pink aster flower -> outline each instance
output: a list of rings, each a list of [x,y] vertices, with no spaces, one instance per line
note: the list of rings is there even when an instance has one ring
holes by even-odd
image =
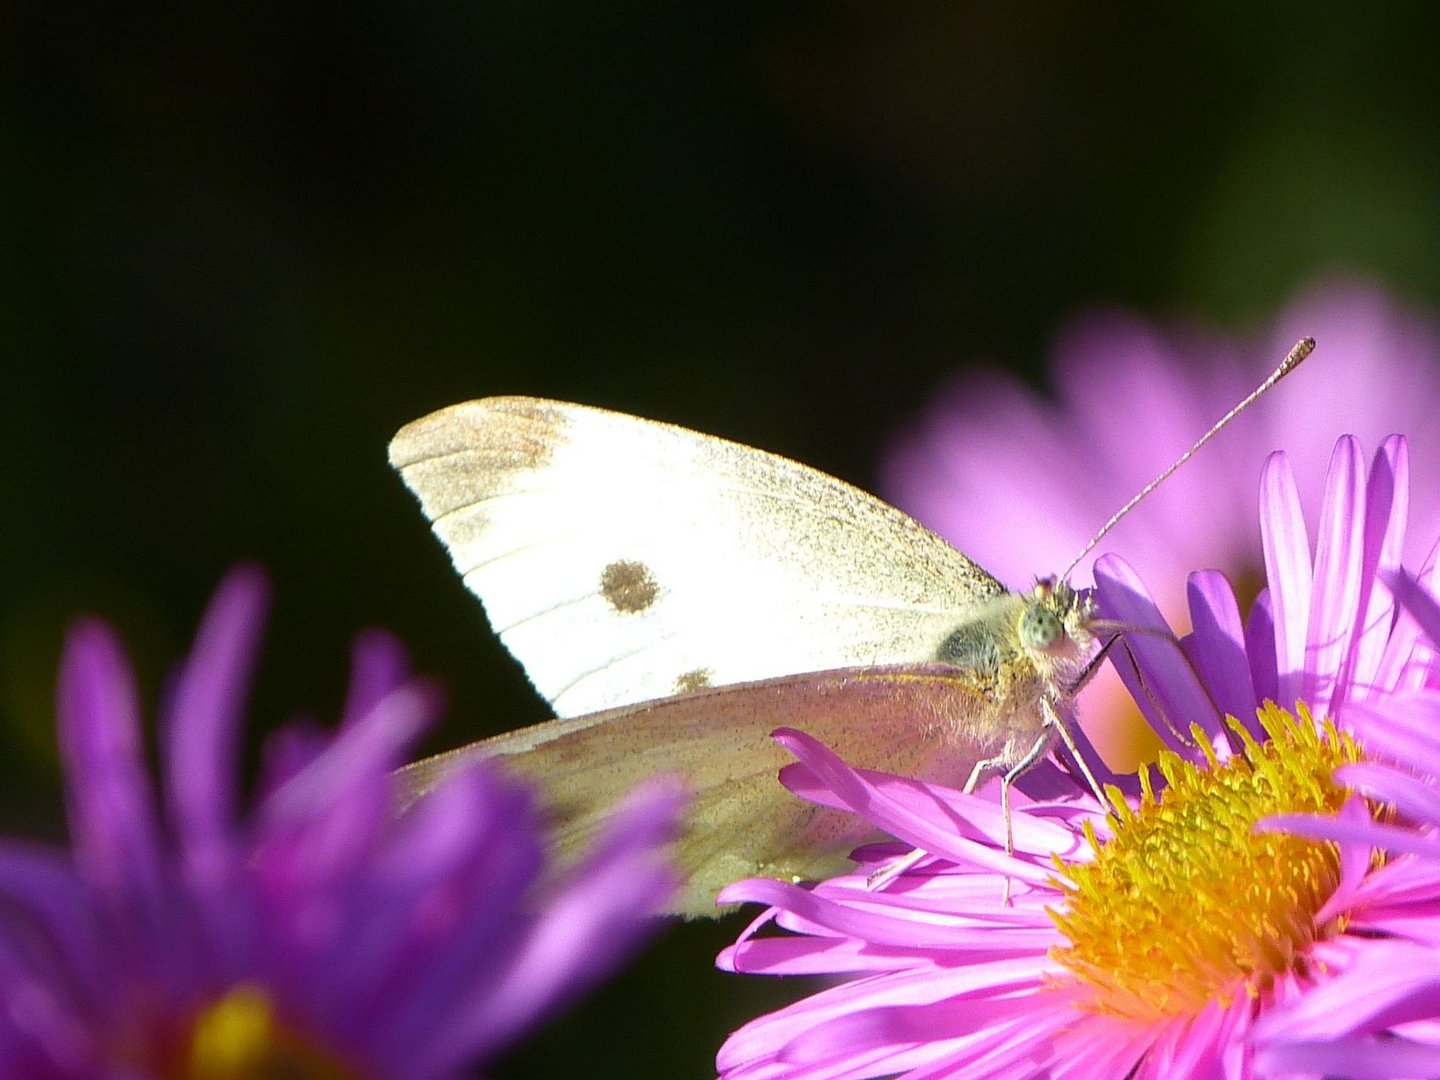
[[[1427,475],[1440,475],[1440,427],[1433,422],[1432,403],[1440,394],[1440,325],[1403,307],[1376,286],[1344,282],[1319,285],[1301,293],[1271,327],[1240,342],[1195,327],[1164,331],[1127,312],[1100,312],[1078,319],[1058,338],[1051,367],[1055,400],[1046,401],[1013,378],[991,371],[968,371],[941,388],[924,417],[898,439],[882,470],[881,492],[1006,581],[1017,584],[1062,569],[1109,516],[1262,379],[1301,336],[1315,336],[1319,348],[1307,365],[1217,439],[1110,534],[1100,550],[1120,551],[1139,575],[1157,585],[1156,600],[1171,623],[1183,623],[1187,608],[1182,582],[1191,568],[1214,567],[1224,571],[1249,602],[1265,579],[1260,537],[1252,510],[1259,464],[1272,449],[1286,449],[1303,467],[1297,482],[1301,509],[1314,521],[1321,504],[1324,457],[1341,432],[1355,433],[1371,447],[1396,430],[1410,433],[1416,465]],[[1135,768],[1152,746],[1113,678],[1097,679],[1081,696],[1081,715],[1102,753],[1117,768]],[[1410,513],[1421,544],[1440,531],[1440,485],[1417,491]],[[1092,561],[1085,560],[1073,578],[1084,586]],[[1414,545],[1404,553],[1412,561],[1425,553]]]
[[[788,731],[779,737],[801,761],[785,777],[792,789],[819,802],[847,807],[929,857],[880,890],[867,879],[902,847],[860,852],[857,872],[807,888],[768,880],[737,883],[721,899],[771,905],[720,958],[720,966],[746,973],[839,975],[844,981],[738,1030],[720,1051],[719,1067],[726,1080],[1012,1077],[1082,1078],[1212,1076],[1232,1080],[1275,1075],[1256,1050],[1268,1018],[1299,1010],[1356,971],[1369,972],[1402,941],[1432,946],[1440,934],[1440,871],[1416,858],[1377,860],[1372,844],[1319,840],[1264,825],[1275,818],[1324,815],[1343,828],[1374,828],[1375,805],[1335,780],[1372,766],[1350,721],[1392,715],[1391,706],[1440,676],[1435,653],[1391,588],[1405,539],[1407,457],[1403,440],[1389,440],[1367,472],[1354,439],[1338,447],[1322,499],[1319,536],[1312,555],[1298,493],[1283,456],[1270,459],[1262,491],[1261,522],[1270,592],[1257,602],[1247,623],[1220,574],[1196,574],[1189,589],[1195,630],[1177,648],[1145,633],[1126,635],[1139,671],[1138,696],[1172,745],[1134,799],[1112,790],[1110,808],[1084,794],[1059,802],[1016,802],[1013,856],[1006,853],[998,808],[982,797],[849,767],[811,739]],[[1098,567],[1101,610],[1137,624],[1165,624],[1133,571],[1113,557]]]
[[[241,814],[237,767],[243,699],[256,651],[265,590],[257,573],[244,570],[231,574],[216,595],[161,715],[158,794],[145,764],[135,686],[113,634],[92,620],[73,628],[61,662],[59,718],[73,854],[13,841],[0,842],[0,1075],[33,1078],[259,1077],[443,1077],[464,1075],[557,1006],[607,974],[635,946],[674,882],[658,848],[675,823],[675,797],[667,788],[642,793],[624,808],[584,865],[548,881],[533,799],[491,766],[459,770],[425,804],[396,820],[389,777],[437,707],[435,689],[408,676],[398,646],[378,634],[360,641],[341,727],[332,738],[304,725],[285,729],[268,743],[255,803]]]

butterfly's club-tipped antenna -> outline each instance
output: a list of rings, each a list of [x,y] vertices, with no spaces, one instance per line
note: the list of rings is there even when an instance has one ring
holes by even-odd
[[[1105,523],[1085,545],[1060,576],[1064,581],[1075,568],[1126,515],[1181,467],[1227,425],[1300,365],[1314,350],[1316,343],[1314,337],[1304,337],[1294,345],[1280,364],[1250,393],[1219,420],[1188,449],[1114,514]]]

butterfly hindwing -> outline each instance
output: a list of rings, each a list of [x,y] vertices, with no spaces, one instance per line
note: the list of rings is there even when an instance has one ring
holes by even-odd
[[[595,714],[545,722],[408,766],[399,776],[403,802],[421,797],[449,770],[477,757],[505,757],[508,766],[538,781],[554,828],[553,845],[562,858],[572,859],[587,848],[612,806],[635,786],[656,773],[678,774],[689,788],[690,802],[676,852],[685,887],[673,910],[689,916],[714,915],[714,896],[725,884],[753,875],[809,880],[844,870],[846,853],[870,836],[861,817],[809,804],[782,791],[775,773],[792,760],[769,736],[776,726],[794,726],[819,738],[852,765],[894,771],[959,787],[979,759],[1014,753],[1012,743],[1035,739],[1039,730],[1017,731],[987,722],[988,705],[969,682],[942,665],[804,674],[707,690]]]

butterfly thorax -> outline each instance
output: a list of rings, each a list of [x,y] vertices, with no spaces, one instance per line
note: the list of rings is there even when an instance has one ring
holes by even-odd
[[[1041,579],[1029,593],[1008,593],[996,598],[972,618],[955,627],[941,642],[934,659],[956,668],[956,675],[976,698],[976,709],[963,709],[950,720],[955,730],[971,738],[989,733],[975,730],[979,726],[1004,735],[1005,747],[994,748],[1000,758],[1011,756],[1012,748],[1031,745],[1044,726],[1043,700],[1062,710],[1078,686],[1095,642],[1090,627],[1096,616],[1090,596],[1054,579]]]

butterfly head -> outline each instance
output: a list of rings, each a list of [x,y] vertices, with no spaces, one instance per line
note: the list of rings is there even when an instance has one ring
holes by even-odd
[[[1094,601],[1088,592],[1076,590],[1063,581],[1049,577],[1038,580],[1021,614],[1019,633],[1021,643],[1027,651],[1068,659],[1076,657],[1088,647],[1092,639],[1090,627],[1096,616]]]

